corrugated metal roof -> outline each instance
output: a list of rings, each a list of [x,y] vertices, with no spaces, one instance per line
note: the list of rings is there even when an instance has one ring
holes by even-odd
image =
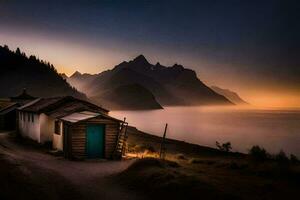
[[[96,113],[88,111],[83,111],[81,112],[77,112],[66,116],[61,118],[61,120],[69,122],[74,123],[85,120],[96,117],[102,114],[98,113]]]
[[[101,114],[101,116],[103,116],[105,118],[109,119],[120,122],[125,122],[122,120],[120,120],[116,118],[110,116],[106,114]]]
[[[112,117],[108,115],[103,113],[99,113],[88,111],[83,111],[79,112],[73,113],[72,114],[59,118],[60,119],[64,121],[70,122],[71,123],[75,123],[77,122],[86,120],[100,116],[104,118],[113,120],[114,121],[121,122],[119,123],[123,122],[123,121]]]

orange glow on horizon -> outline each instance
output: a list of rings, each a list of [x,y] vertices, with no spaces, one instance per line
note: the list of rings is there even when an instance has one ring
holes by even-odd
[[[264,107],[287,107],[291,108],[296,107],[300,107],[300,96],[294,95],[275,94],[259,94],[261,95],[256,95],[252,97],[249,97],[249,101],[253,106]]]
[[[168,52],[168,55],[162,51],[156,50],[141,50],[137,48],[133,50],[122,49],[122,45],[118,46],[113,43],[94,44],[94,46],[78,39],[75,43],[72,39],[47,37],[39,35],[29,34],[22,33],[22,36],[5,31],[1,31],[0,36],[1,45],[7,44],[11,50],[15,50],[17,46],[28,55],[35,55],[41,59],[49,62],[53,64],[59,73],[64,73],[69,76],[76,71],[83,73],[87,73],[96,74],[108,69],[112,69],[116,65],[124,61],[128,61],[138,54],[143,53],[151,63],[155,64],[159,60],[164,66],[170,66],[171,59],[174,62],[182,63],[185,67],[192,68],[196,66],[201,66],[196,71],[200,80],[209,86],[214,85],[231,90],[239,94],[242,98],[253,106],[266,107],[300,107],[300,91],[290,91],[290,88],[276,88],[279,86],[262,80],[257,80],[245,81],[245,76],[241,76],[233,71],[222,71],[222,66],[227,63],[212,63],[202,58],[199,60],[193,60],[190,56],[173,54]],[[219,75],[226,73],[226,76]]]

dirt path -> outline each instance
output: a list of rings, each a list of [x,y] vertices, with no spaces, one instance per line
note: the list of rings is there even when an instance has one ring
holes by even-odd
[[[141,199],[138,195],[128,191],[110,180],[110,176],[120,172],[127,168],[133,161],[87,161],[83,162],[66,160],[60,157],[55,157],[25,145],[25,146],[14,142],[8,133],[1,132],[0,135],[0,154],[4,155],[6,159],[13,163],[18,163],[18,165],[25,173],[32,169],[36,169],[41,172],[50,173],[54,176],[61,176],[73,185],[76,191],[80,192],[84,200],[85,199],[128,199],[132,200],[137,199]],[[47,176],[47,178],[51,178],[51,176]]]

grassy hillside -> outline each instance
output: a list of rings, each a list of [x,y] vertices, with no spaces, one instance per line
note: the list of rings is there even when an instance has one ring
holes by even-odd
[[[141,132],[133,128],[129,128],[128,133],[128,155],[134,155],[143,159],[137,159],[135,163],[126,170],[115,177],[117,182],[134,191],[138,191],[150,199],[219,199],[217,200],[232,199],[259,200],[290,199],[297,198],[300,181],[300,164],[298,160],[292,157],[289,159],[282,153],[263,159],[258,154],[264,152],[261,150],[246,154],[230,152],[225,152],[220,150],[170,139],[167,139],[165,143],[166,155],[165,160],[161,160],[157,159],[160,148],[161,141],[160,137]]]

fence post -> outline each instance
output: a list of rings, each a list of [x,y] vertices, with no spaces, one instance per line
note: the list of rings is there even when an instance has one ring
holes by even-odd
[[[164,146],[166,135],[168,124],[166,123],[163,136],[162,139],[160,149],[160,154],[159,155],[160,159],[164,159],[165,157],[165,147]]]

